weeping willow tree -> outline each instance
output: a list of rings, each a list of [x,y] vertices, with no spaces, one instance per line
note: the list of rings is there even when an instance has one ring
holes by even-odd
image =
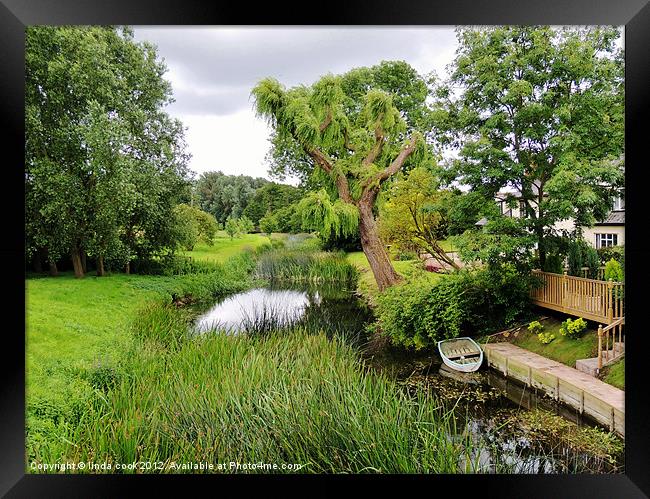
[[[265,119],[274,128],[276,143],[288,143],[298,149],[313,169],[324,173],[336,190],[337,198],[333,202],[324,190],[312,194],[304,199],[302,205],[303,221],[321,222],[323,231],[333,230],[344,235],[359,230],[362,247],[380,290],[384,289],[400,280],[390,261],[384,245],[380,239],[373,209],[382,184],[407,165],[418,165],[427,156],[427,145],[423,136],[408,122],[408,109],[398,109],[394,102],[402,99],[398,94],[383,90],[372,84],[370,68],[362,68],[342,76],[326,75],[310,87],[302,86],[286,89],[275,79],[267,78],[260,81],[252,90],[257,115]],[[419,78],[412,68],[404,63],[382,63],[381,71],[397,76],[392,81],[403,81],[406,88]],[[426,87],[418,86],[422,105],[426,94]]]

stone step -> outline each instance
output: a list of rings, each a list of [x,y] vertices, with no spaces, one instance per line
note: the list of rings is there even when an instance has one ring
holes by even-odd
[[[593,357],[595,358],[582,359],[576,360],[576,369],[592,376],[597,377],[598,375],[598,357]],[[615,342],[613,349],[603,352],[603,368],[618,360],[623,353],[625,352],[624,343]]]

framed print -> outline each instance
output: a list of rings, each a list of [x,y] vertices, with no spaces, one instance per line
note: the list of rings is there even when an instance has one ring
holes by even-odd
[[[590,0],[471,3],[347,4],[344,10],[322,7],[318,17],[256,7],[188,2],[113,1],[91,5],[73,0],[53,2],[5,0],[0,4],[3,130],[7,139],[4,256],[6,266],[4,376],[0,491],[8,497],[116,497],[138,487],[183,490],[198,483],[238,491],[247,486],[312,487],[314,476],[326,487],[349,487],[351,479],[374,491],[391,482],[508,497],[647,497],[649,490],[646,414],[644,308],[648,252],[643,231],[644,129],[648,108],[650,8],[645,0],[628,0],[610,5]]]

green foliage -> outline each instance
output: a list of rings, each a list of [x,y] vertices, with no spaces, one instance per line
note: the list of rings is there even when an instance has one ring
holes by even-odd
[[[624,282],[624,275],[623,270],[620,263],[612,258],[606,263],[605,267],[604,276],[606,281],[612,280],[615,282]]]
[[[256,226],[259,226],[261,218],[269,214],[278,214],[278,219],[282,220],[287,217],[286,212],[280,214],[279,211],[283,211],[293,204],[299,201],[303,193],[301,189],[290,185],[279,184],[274,182],[270,182],[258,188],[248,202],[241,215],[249,217]],[[289,230],[283,230],[283,232],[289,232]]]
[[[259,219],[259,227],[261,231],[266,233],[269,235],[274,232],[278,232],[279,225],[276,217],[269,211],[263,217]]]
[[[600,260],[601,264],[604,265],[610,260],[613,259],[617,261],[622,265],[624,261],[624,246],[612,246],[608,247],[602,247],[597,250]]]
[[[582,28],[570,27],[526,26],[480,27],[458,27],[457,34],[459,45],[448,81],[436,88],[437,101],[433,106],[434,127],[442,132],[438,136],[442,143],[461,149],[458,159],[449,162],[450,177],[490,200],[499,192],[509,186],[516,186],[520,192],[510,198],[525,202],[527,216],[513,220],[517,225],[533,234],[537,241],[542,265],[546,255],[545,239],[561,234],[554,227],[556,222],[571,218],[577,227],[590,226],[606,217],[613,197],[624,181],[624,162],[621,158],[624,144],[624,52],[616,47],[619,28],[597,26]]]
[[[265,463],[294,463],[302,465],[300,473],[362,473],[370,471],[386,473],[458,472],[462,447],[446,436],[455,432],[454,419],[442,411],[436,398],[421,391],[414,397],[396,388],[387,378],[367,372],[353,349],[338,340],[328,340],[326,335],[297,331],[293,334],[271,334],[256,340],[243,335],[209,334],[186,343],[171,351],[156,349],[155,344],[144,343],[130,354],[127,377],[113,389],[102,404],[93,404],[71,439],[76,444],[65,446],[64,460],[129,463],[135,460],[165,463],[222,463],[224,455],[244,464],[252,456]],[[225,469],[220,472],[231,473],[239,470]]]
[[[446,254],[439,242],[447,237],[449,224],[448,215],[448,209],[452,195],[450,191],[443,191],[439,189],[439,182],[430,168],[416,167],[403,176],[396,178],[386,193],[384,201],[379,204],[379,221],[381,238],[399,249],[412,252],[419,251],[427,252],[447,262]]]
[[[555,253],[552,253],[548,255],[547,254],[545,264],[542,268],[543,271],[558,274],[563,274],[564,270],[564,259],[560,255]]]
[[[538,334],[542,332],[544,328],[544,326],[538,321],[534,321],[529,324],[527,330],[534,334]]]
[[[249,211],[245,213],[250,202],[254,202],[258,204],[262,201],[256,198],[257,192],[270,184],[265,178],[254,178],[242,175],[227,175],[219,171],[204,172],[196,182],[194,188],[194,194],[201,209],[213,215],[220,224],[225,224],[229,217],[237,219],[245,214],[256,223],[259,217],[255,218],[258,211],[254,205]],[[263,211],[259,216],[264,215]]]
[[[332,233],[345,236],[356,234],[358,228],[359,218],[358,209],[354,206],[343,202],[338,199],[332,202],[330,197],[323,188],[319,191],[309,193],[297,204],[296,209],[301,216],[302,228],[306,230],[314,230],[325,236],[329,236]]]
[[[584,265],[588,268],[588,272],[587,277],[591,279],[597,279],[598,277],[600,266],[600,259],[597,250],[589,245],[585,247],[584,261]]]
[[[533,266],[531,250],[535,242],[534,237],[527,231],[521,227],[517,219],[509,217],[494,217],[480,230],[469,230],[458,236],[451,236],[449,239],[457,249],[462,260],[468,262],[480,261],[497,270],[501,265],[511,263],[515,265],[519,271],[526,272]]]
[[[529,306],[529,287],[531,283],[529,278],[516,272],[513,266],[505,266],[498,271],[485,269],[472,271],[462,270],[433,282],[421,279],[417,279],[389,288],[377,297],[376,315],[381,329],[395,345],[419,349],[433,345],[440,340],[459,336],[463,334],[472,335],[492,332],[496,329],[512,324],[527,313]]]
[[[541,332],[537,333],[537,336],[540,343],[544,344],[548,344],[552,342],[555,338],[555,334],[549,331],[545,332]]]
[[[336,282],[355,287],[358,277],[358,272],[356,267],[347,261],[345,254],[341,253],[328,253],[311,251],[304,248],[284,249],[264,252],[258,256],[256,269],[254,273],[255,277],[262,279],[295,282]]]
[[[574,339],[580,338],[582,334],[587,327],[587,323],[583,318],[579,318],[575,320],[569,318],[563,322],[560,328],[560,334],[569,338]]]
[[[109,264],[121,265],[133,258],[148,258],[172,249],[176,245],[172,211],[189,179],[182,124],[165,113],[163,107],[171,101],[171,86],[163,77],[166,70],[151,44],[135,42],[129,28],[89,26],[31,26],[26,31],[26,144],[25,157],[27,254],[46,252],[48,261],[54,262],[67,255],[83,250],[92,258],[101,258]]]
[[[572,240],[569,245],[569,250],[567,255],[568,267],[568,275],[582,277],[582,268],[584,265],[584,250],[587,243],[581,239],[576,240]]]
[[[574,276],[591,278],[592,279],[597,279],[600,265],[600,260],[597,251],[582,238],[573,240],[569,244],[568,257],[568,274]],[[587,274],[583,275],[582,268],[587,267]]]
[[[247,234],[253,231],[255,227],[254,223],[246,216],[245,215],[238,219],[238,223],[241,231],[243,234]]]
[[[240,234],[241,232],[241,228],[239,223],[237,219],[230,217],[225,221],[224,229],[231,239]]]

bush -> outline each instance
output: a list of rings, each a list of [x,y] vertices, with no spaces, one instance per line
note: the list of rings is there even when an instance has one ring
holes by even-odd
[[[596,249],[592,247],[587,245],[584,256],[584,265],[588,268],[588,272],[587,277],[591,279],[597,279],[600,266],[600,259],[598,253]]]
[[[531,279],[515,271],[513,266],[504,266],[498,272],[493,270],[463,270],[434,281],[419,279],[389,288],[377,297],[376,313],[381,330],[388,336],[393,344],[420,349],[434,344],[443,339],[456,337],[462,334],[473,335],[491,332],[498,328],[510,325],[528,312]]]
[[[623,270],[619,262],[612,258],[606,263],[604,272],[605,280],[612,280],[616,282],[624,282],[624,275]]]
[[[530,323],[527,330],[534,334],[538,334],[541,333],[544,328],[544,326],[538,321],[534,321]]]
[[[563,264],[563,258],[558,254],[548,254],[546,258],[545,264],[542,269],[545,272],[560,274],[563,274],[564,265]]]
[[[550,332],[541,332],[537,334],[539,342],[543,344],[548,344],[554,340],[556,335]]]
[[[560,328],[560,332],[562,335],[572,339],[576,339],[580,337],[586,328],[587,324],[583,318],[579,318],[576,320],[569,319],[563,322]]]
[[[611,246],[609,247],[603,247],[598,249],[597,252],[600,259],[601,264],[604,265],[612,259],[618,261],[622,266],[624,258],[624,246]]]

